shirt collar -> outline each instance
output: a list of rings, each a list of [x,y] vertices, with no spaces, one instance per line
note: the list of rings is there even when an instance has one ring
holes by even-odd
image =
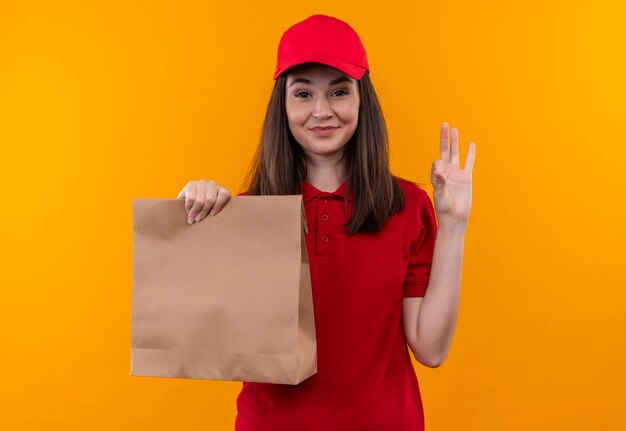
[[[305,204],[318,196],[322,197],[327,196],[336,196],[342,199],[345,197],[346,191],[347,177],[335,192],[327,192],[319,190],[309,183],[306,179],[302,181],[302,190],[303,200]],[[353,201],[353,197],[351,189],[348,194],[348,201],[352,203]]]

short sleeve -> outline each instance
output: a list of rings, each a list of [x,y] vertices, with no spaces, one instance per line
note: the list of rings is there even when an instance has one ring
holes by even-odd
[[[417,224],[417,236],[411,241],[408,265],[403,287],[403,297],[424,297],[429,282],[437,230],[436,216],[432,201],[428,195],[424,190],[420,189],[418,194],[419,198],[417,204],[417,215],[416,219],[411,221]]]

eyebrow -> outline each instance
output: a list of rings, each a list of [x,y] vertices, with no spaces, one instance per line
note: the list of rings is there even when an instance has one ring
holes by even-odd
[[[310,85],[314,83],[310,80],[306,78],[296,78],[290,83],[289,87],[290,87],[297,83],[302,83]],[[330,84],[331,86],[334,85],[344,82],[350,82],[350,78],[346,76],[343,76],[338,78],[331,81]]]

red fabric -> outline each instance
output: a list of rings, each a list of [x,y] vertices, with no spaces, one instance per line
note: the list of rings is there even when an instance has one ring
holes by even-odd
[[[275,80],[288,69],[300,64],[312,62],[321,63],[333,67],[358,80],[370,69],[365,49],[358,35],[348,23],[333,17],[321,14],[315,14],[293,25],[285,31],[281,38],[279,45],[275,72],[273,78]]]
[[[424,190],[406,181],[398,180],[407,197],[405,207],[398,213],[391,216],[382,230],[375,234],[364,233],[348,238],[342,227],[352,212],[352,200],[348,204],[348,216],[344,214],[343,201],[345,182],[334,193],[322,192],[304,180],[302,191],[308,227],[305,237],[309,256],[318,354],[318,372],[298,385],[287,385],[245,382],[237,400],[236,431],[295,430],[358,431],[420,431],[424,429],[424,416],[419,387],[404,335],[401,317],[403,296],[424,296],[429,280],[437,226],[432,202]]]

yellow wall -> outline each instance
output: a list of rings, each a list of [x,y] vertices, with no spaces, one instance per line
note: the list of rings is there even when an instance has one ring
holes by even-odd
[[[236,193],[255,147],[272,85],[277,43],[285,28],[316,12],[347,20],[362,37],[390,131],[393,172],[429,185],[430,162],[438,156],[439,126],[444,120],[460,130],[462,162],[470,140],[476,143],[473,206],[466,241],[460,316],[449,358],[438,370],[416,364],[429,430],[626,430],[625,259],[624,147],[626,7],[624,1],[416,1],[375,3],[324,1],[305,6],[295,2],[228,2],[66,1],[0,1],[0,168],[2,244],[0,327],[0,428],[10,430],[37,429],[232,430],[239,382],[129,377],[133,197],[174,198],[189,179],[213,178]]]

